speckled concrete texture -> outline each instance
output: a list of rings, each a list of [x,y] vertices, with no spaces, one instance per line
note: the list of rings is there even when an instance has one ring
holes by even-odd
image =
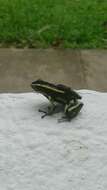
[[[0,92],[27,92],[32,90],[30,86],[31,82],[40,78],[46,80],[50,82],[58,83],[62,83],[70,86],[75,89],[86,89],[102,91],[107,91],[107,50],[83,50],[61,49],[17,49],[11,48],[9,49],[0,49]]]

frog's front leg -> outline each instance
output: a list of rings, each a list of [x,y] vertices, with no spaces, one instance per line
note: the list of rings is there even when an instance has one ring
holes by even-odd
[[[43,113],[45,114],[40,117],[43,118],[46,116],[51,115],[55,112],[56,107],[55,103],[51,97],[48,97],[49,100],[51,104],[52,105],[48,107],[48,111],[46,111],[39,109],[38,111]]]
[[[55,112],[56,106],[55,104],[54,106],[48,107],[48,111],[46,111],[39,109],[38,111],[43,113],[45,114],[40,117],[43,118],[46,116],[51,115]]]

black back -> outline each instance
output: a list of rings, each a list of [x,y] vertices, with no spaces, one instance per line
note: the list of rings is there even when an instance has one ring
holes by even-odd
[[[65,104],[70,102],[73,98],[73,100],[80,99],[81,99],[81,96],[76,92],[69,87],[62,84],[57,84],[57,85],[50,83],[46,81],[44,81],[40,79],[39,79],[36,81],[32,82],[31,87],[32,85],[32,88],[36,91],[38,91],[43,94],[43,95],[49,99],[49,95],[51,98],[52,99],[57,102]],[[43,89],[42,90],[42,85],[46,85],[46,86],[51,88],[49,89],[50,88]],[[41,86],[39,87],[39,91],[37,88],[36,84],[40,84]],[[59,91],[59,92],[57,91],[58,89]]]

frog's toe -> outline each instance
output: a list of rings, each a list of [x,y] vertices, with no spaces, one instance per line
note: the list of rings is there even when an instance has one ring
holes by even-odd
[[[45,113],[46,115],[47,112],[43,110],[39,109],[38,112]]]
[[[41,116],[42,120],[47,114],[47,112],[43,110],[39,109],[38,112],[45,113]]]
[[[49,114],[46,113],[40,117],[42,118],[42,119]]]

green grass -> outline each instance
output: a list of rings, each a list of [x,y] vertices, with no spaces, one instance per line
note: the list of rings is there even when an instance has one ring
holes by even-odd
[[[57,47],[76,48],[107,48],[107,0],[29,0],[0,0],[0,44],[3,46],[9,46],[13,45],[19,47],[34,47],[38,48],[40,47],[45,48],[53,46]]]

